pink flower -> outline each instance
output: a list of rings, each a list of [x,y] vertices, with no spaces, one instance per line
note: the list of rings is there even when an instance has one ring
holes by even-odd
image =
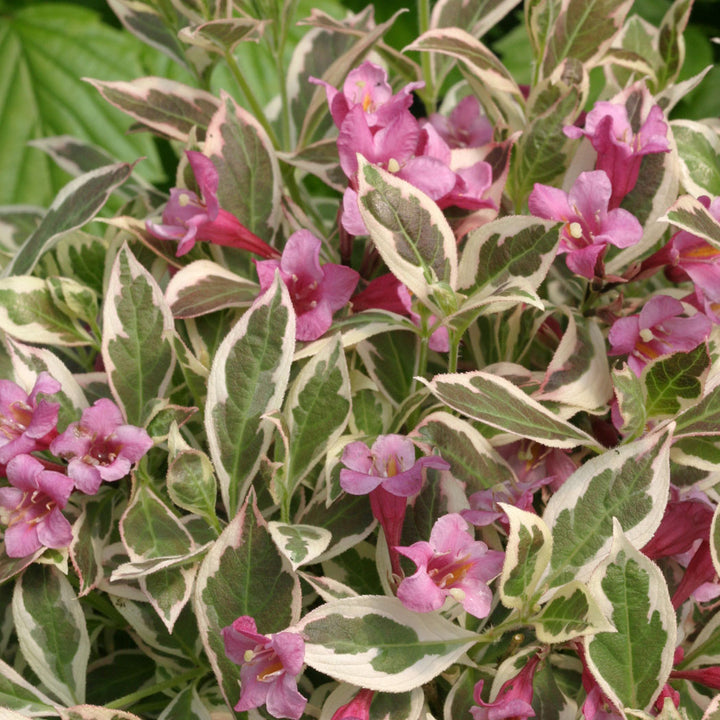
[[[348,113],[357,107],[365,114],[367,126],[372,128],[377,126],[384,127],[401,111],[409,109],[412,103],[412,91],[424,87],[424,82],[414,82],[406,85],[394,96],[387,80],[386,70],[366,60],[363,64],[349,72],[343,85],[342,91],[339,91],[324,81],[310,76],[309,81],[325,87],[330,112],[337,127],[341,127]]]
[[[448,117],[433,112],[426,120],[420,120],[421,126],[427,123],[431,124],[450,148],[468,148],[479,147],[491,141],[493,136],[493,127],[487,117],[482,114],[479,101],[473,96],[466,96],[456,106]]]
[[[361,689],[356,695],[353,700],[337,709],[330,720],[369,720],[370,716],[370,706],[375,693],[371,690],[365,689]]]
[[[631,213],[621,209],[607,210],[611,194],[611,184],[604,170],[581,173],[569,193],[556,188],[536,183],[528,199],[529,210],[535,216],[564,222],[558,253],[567,253],[567,266],[572,272],[589,279],[603,276],[602,258],[609,244],[622,248],[631,246],[640,241],[643,232],[640,223]]]
[[[610,330],[608,338],[611,345],[610,355],[618,355],[627,354],[629,367],[639,376],[644,366],[651,360],[666,354],[690,351],[707,338],[712,327],[711,321],[703,314],[698,312],[691,317],[680,317],[685,311],[685,306],[677,299],[664,295],[656,295],[647,302],[639,314],[617,319]]]
[[[40,461],[30,455],[22,454],[14,457],[8,462],[6,471],[11,487],[0,488],[0,507],[6,512],[0,512],[3,521],[7,526],[4,535],[7,555],[11,557],[26,557],[43,547],[58,548],[66,547],[72,541],[72,530],[70,524],[60,511],[66,505],[73,488],[73,481],[65,475],[45,468]]]
[[[412,298],[409,289],[391,273],[387,273],[372,280],[365,289],[352,298],[353,310],[357,312],[374,308],[381,309],[409,316],[416,326],[420,327],[420,316],[412,308]],[[449,349],[449,337],[447,327],[439,327],[430,336],[428,345],[431,350],[446,353]],[[428,323],[431,327],[438,319],[431,314],[428,319]]]
[[[196,241],[206,241],[220,245],[243,249],[266,258],[278,257],[279,253],[250,231],[232,214],[220,208],[217,198],[219,179],[217,169],[209,158],[197,151],[185,151],[196,179],[201,196],[190,190],[178,188],[171,189],[170,198],[163,213],[161,225],[146,220],[146,228],[153,236],[163,240],[171,240],[178,241],[176,256],[181,256],[189,252],[194,246]]]
[[[241,616],[222,630],[226,656],[241,667],[241,692],[239,700],[234,709],[239,712],[266,705],[267,711],[276,718],[289,718],[297,720],[302,716],[307,700],[297,690],[296,678],[302,670],[304,658],[304,641],[300,635],[292,632],[282,632],[266,636],[258,633],[255,621],[251,616]]]
[[[498,692],[496,699],[492,702],[487,703],[482,700],[481,693],[484,684],[482,680],[476,684],[473,695],[476,703],[479,707],[470,708],[474,720],[522,720],[529,717],[534,717],[535,713],[531,704],[533,696],[533,681],[535,672],[540,661],[540,654],[536,653],[516,676],[505,682]]]
[[[662,110],[657,104],[652,107],[637,133],[632,130],[625,105],[603,101],[597,103],[587,115],[584,130],[574,126],[565,126],[564,133],[571,138],[588,137],[593,147],[597,152],[596,170],[606,171],[612,186],[612,194],[609,201],[609,208],[618,208],[623,198],[636,186],[643,155],[670,151],[667,137],[667,124],[664,119]]]
[[[399,544],[406,510],[407,498],[418,493],[422,487],[423,468],[428,467],[443,470],[448,470],[451,465],[438,456],[427,456],[415,461],[415,447],[409,439],[394,433],[378,437],[371,449],[361,441],[350,443],[345,447],[341,460],[346,467],[340,471],[340,485],[348,494],[358,495],[369,494],[372,513],[381,525],[388,545],[393,571],[398,576],[402,575],[397,552],[395,548]]]
[[[281,278],[287,287],[297,316],[296,340],[309,341],[317,339],[325,333],[332,323],[332,314],[347,304],[359,280],[359,274],[352,269],[342,265],[327,263],[321,266],[319,260],[321,241],[306,230],[299,230],[289,237],[280,260],[257,261],[256,266],[262,293],[272,285],[276,268],[280,272]]]
[[[96,493],[102,481],[115,481],[127,475],[133,463],[137,462],[153,445],[153,441],[144,429],[123,423],[124,418],[118,406],[110,400],[104,398],[95,402],[93,406],[82,411],[81,421],[70,424],[64,432],[54,439],[49,450],[54,454],[69,460],[68,475],[74,482],[76,488],[87,494]]]
[[[45,449],[56,434],[56,427],[60,405],[43,399],[38,399],[39,394],[52,395],[61,389],[61,385],[46,372],[41,371],[29,395],[19,386],[10,380],[0,379],[0,465],[6,465],[16,454],[29,453],[37,449]]]
[[[417,566],[416,573],[402,581],[396,594],[406,607],[419,612],[428,612],[440,609],[449,595],[460,602],[466,611],[476,617],[482,618],[488,616],[493,594],[486,584],[501,572],[505,553],[489,550],[484,542],[474,540],[468,530],[468,525],[458,513],[441,516],[433,526],[429,542],[419,541],[408,547],[397,547],[398,552],[412,560]]]

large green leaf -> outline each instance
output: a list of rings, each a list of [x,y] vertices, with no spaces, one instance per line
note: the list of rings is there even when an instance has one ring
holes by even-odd
[[[0,136],[0,204],[23,203],[48,204],[69,178],[45,154],[27,144],[29,140],[46,136],[66,134],[80,136],[106,149],[116,158],[130,162],[145,156],[143,172],[153,179],[163,176],[155,146],[147,135],[130,135],[125,132],[130,123],[126,117],[106,104],[82,78],[88,76],[112,80],[135,77],[143,73],[140,57],[141,44],[129,35],[102,23],[97,15],[78,5],[46,2],[7,10],[0,15],[0,105],[3,109],[2,132]]]

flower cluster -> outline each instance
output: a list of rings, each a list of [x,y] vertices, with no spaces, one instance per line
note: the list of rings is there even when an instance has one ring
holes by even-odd
[[[6,553],[11,557],[23,557],[34,553],[43,547],[56,548],[66,547],[72,540],[71,525],[62,512],[74,490],[90,495],[96,494],[102,481],[115,481],[127,475],[133,463],[137,462],[154,443],[144,429],[125,424],[120,410],[111,400],[101,399],[83,411],[80,420],[72,423],[60,434],[57,428],[59,403],[48,401],[45,396],[59,392],[62,386],[46,372],[41,372],[29,394],[13,381],[0,380],[0,425],[3,437],[0,452],[9,487],[0,487],[0,522],[6,526],[4,534]],[[66,466],[32,453],[47,453],[69,461]]]

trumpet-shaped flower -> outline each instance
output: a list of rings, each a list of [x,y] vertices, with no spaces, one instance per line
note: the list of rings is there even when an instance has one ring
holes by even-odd
[[[664,295],[656,295],[649,300],[638,314],[617,319],[610,330],[608,338],[611,345],[610,355],[618,355],[627,354],[629,367],[639,376],[644,366],[652,359],[675,352],[689,352],[707,338],[712,327],[711,321],[703,314],[698,312],[691,317],[679,317],[685,313],[685,306],[677,299]]]
[[[22,453],[29,453],[37,449],[45,449],[56,433],[56,426],[58,417],[59,403],[50,402],[42,398],[38,398],[39,394],[52,395],[61,389],[61,385],[46,372],[41,372],[29,394],[15,383],[9,380],[0,379],[0,465],[5,465],[15,456]]]
[[[481,695],[483,684],[482,680],[476,684],[473,695],[477,706],[470,709],[474,720],[522,720],[536,715],[532,707],[534,674],[540,661],[540,654],[536,653],[516,676],[505,682],[500,689],[495,700],[487,703],[482,700]]]
[[[429,542],[419,541],[408,547],[397,547],[398,552],[412,560],[417,566],[416,574],[403,579],[396,594],[406,607],[419,612],[428,612],[440,609],[449,595],[459,602],[467,612],[479,618],[486,617],[490,611],[492,595],[487,583],[499,574],[502,568],[504,553],[490,550],[484,542],[474,540],[468,531],[469,526],[461,516],[453,513],[443,516],[437,520],[432,529]]]
[[[367,689],[361,689],[350,702],[338,708],[330,720],[369,720],[370,716],[370,706],[375,693],[374,691]]]
[[[421,124],[430,123],[450,148],[468,148],[479,147],[491,141],[493,136],[493,126],[486,116],[482,114],[479,101],[473,96],[465,96],[451,112],[449,116],[445,116],[438,113],[432,113],[426,121],[421,120]]]
[[[617,208],[623,199],[636,185],[643,156],[655,153],[668,152],[670,148],[667,136],[668,127],[661,108],[656,104],[652,107],[637,133],[633,132],[625,105],[602,101],[596,103],[586,117],[584,130],[574,126],[565,126],[564,131],[568,137],[577,138],[586,135],[597,152],[596,170],[605,171],[611,181],[612,192],[609,202],[609,208]]]
[[[122,412],[112,401],[104,398],[95,402],[93,406],[82,411],[81,420],[70,424],[65,431],[54,439],[49,450],[54,454],[69,460],[68,475],[74,482],[76,488],[87,494],[96,493],[102,481],[116,481],[127,475],[133,463],[137,462],[153,446],[153,441],[144,429],[124,423]]]
[[[296,676],[301,672],[304,660],[304,641],[300,635],[292,632],[282,632],[266,636],[258,633],[255,621],[251,616],[241,616],[222,630],[226,656],[240,666],[241,690],[240,698],[234,709],[240,712],[266,705],[267,711],[276,718],[289,718],[297,720],[302,716],[307,700],[297,690]]]
[[[327,263],[321,266],[319,260],[321,241],[305,229],[291,234],[286,244],[280,260],[269,260],[255,262],[262,293],[272,285],[276,269],[288,289],[297,318],[296,327],[296,339],[303,341],[310,341],[321,337],[331,325],[333,313],[347,304],[359,280],[359,274],[354,270],[342,265]]]
[[[6,550],[9,557],[26,557],[43,547],[58,548],[66,547],[72,541],[72,530],[69,522],[61,513],[73,489],[73,481],[62,473],[45,469],[41,462],[31,455],[21,454],[13,457],[7,464],[6,473],[11,487],[0,488],[0,520],[7,526],[4,535]]]
[[[340,486],[350,494],[358,495],[369,494],[371,510],[383,529],[388,546],[393,570],[398,576],[402,575],[396,548],[399,544],[406,510],[407,498],[418,493],[422,487],[423,468],[428,467],[443,470],[449,469],[449,463],[438,456],[425,456],[415,461],[415,447],[409,439],[394,433],[378,437],[371,449],[361,441],[350,443],[345,447],[341,460],[346,467],[340,471]]]
[[[170,199],[164,210],[161,225],[146,220],[146,227],[149,233],[158,239],[178,241],[176,256],[181,256],[189,252],[197,241],[207,241],[215,244],[243,249],[266,258],[278,257],[279,253],[244,226],[237,217],[219,207],[217,196],[219,184],[219,175],[212,161],[200,152],[187,150],[186,155],[194,174],[201,194],[182,188],[173,188],[170,192]]]
[[[636,244],[642,237],[642,226],[632,214],[622,209],[607,210],[612,190],[609,178],[604,171],[581,172],[569,193],[556,188],[536,183],[528,199],[528,207],[534,216],[564,222],[558,253],[567,253],[567,266],[572,272],[589,279],[603,276],[602,259],[608,244],[623,248]]]

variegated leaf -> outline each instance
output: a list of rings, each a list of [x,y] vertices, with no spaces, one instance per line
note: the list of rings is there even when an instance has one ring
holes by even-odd
[[[598,599],[615,627],[613,632],[601,632],[585,637],[585,657],[589,668],[602,690],[618,707],[649,711],[668,678],[672,668],[677,634],[674,610],[670,600],[667,585],[659,568],[636,549],[635,545],[622,531],[620,521],[615,518],[612,545],[609,556],[593,574],[590,580],[590,590]]]
[[[219,106],[218,100],[211,94],[176,81],[158,77],[145,77],[130,82],[89,80],[106,100],[161,136],[177,140],[184,143],[188,141],[191,131],[195,126],[205,131]]]
[[[299,580],[273,542],[252,493],[210,550],[199,570],[193,603],[202,642],[226,700],[230,706],[236,705],[239,694],[238,685],[240,667],[226,657],[221,631],[240,616],[247,615],[254,618],[259,632],[264,634],[282,631],[298,619],[300,611],[300,591]]]
[[[625,363],[621,368],[612,370],[612,381],[614,388],[614,393],[617,400],[619,413],[622,419],[622,426],[618,429],[627,437],[633,439],[641,433],[646,424],[644,385],[631,368]]]
[[[19,713],[18,718],[49,716],[54,714],[54,701],[38,690],[9,665],[0,659],[0,719],[2,715],[2,708]]]
[[[519,609],[532,606],[534,594],[539,580],[549,563],[551,558],[553,541],[549,529],[543,520],[535,514],[501,502],[500,507],[506,512],[510,523],[510,529],[503,568],[499,588],[501,601],[506,607]]]
[[[180,691],[172,700],[158,717],[158,720],[173,720],[176,718],[182,718],[185,720],[213,720],[213,716],[200,698],[195,685],[193,684]]]
[[[710,534],[710,548],[712,560],[716,573],[720,574],[720,523],[717,521],[720,516],[720,506],[716,506],[711,523]]]
[[[195,564],[190,566],[180,566],[165,568],[139,578],[139,586],[167,628],[169,633],[173,632],[174,626],[180,614],[192,595],[194,580],[199,566]]]
[[[150,273],[136,260],[126,243],[120,250],[115,260],[109,281],[103,316],[102,355],[113,395],[123,409],[129,423],[143,426],[151,401],[166,392],[176,362],[171,339],[174,332],[174,321],[159,286]]]
[[[208,260],[198,260],[182,268],[170,279],[165,292],[165,298],[175,318],[196,317],[230,307],[243,307],[251,305],[259,293],[259,287],[257,283],[236,274],[218,264]]]
[[[470,233],[466,241],[458,267],[458,287],[464,291],[480,289],[500,289],[512,283],[517,278],[521,278],[529,288],[537,289],[545,278],[555,256],[559,238],[559,231],[556,223],[527,216],[509,216],[491,222]]]
[[[350,385],[346,360],[340,341],[339,335],[335,335],[333,341],[325,346],[304,365],[289,389],[283,412],[286,419],[289,436],[289,455],[285,462],[285,478],[286,490],[290,495],[316,463],[325,455],[329,447],[335,443],[347,425],[351,410],[351,400]]]
[[[420,614],[409,610],[396,598],[380,596],[364,596],[333,601],[325,604],[307,614],[294,629],[302,633],[305,639],[305,662],[311,667],[336,679],[378,691],[405,692],[421,686],[441,673],[462,656],[476,641],[477,636],[436,614]]]
[[[244,226],[263,239],[269,241],[273,238],[280,219],[281,176],[278,162],[270,140],[259,122],[248,112],[235,103],[231,96],[222,91],[220,107],[208,126],[204,152],[213,162],[219,174],[218,200],[223,209],[234,214]]]
[[[720,385],[714,387],[695,405],[689,408],[677,416],[676,439],[701,436],[720,436]]]
[[[60,714],[61,720],[142,720],[139,716],[129,712],[92,705],[83,704],[62,709]]]
[[[572,57],[578,59],[589,67],[593,65],[610,45],[615,35],[619,31],[632,4],[632,0],[563,0],[559,15],[555,20],[548,38],[542,65],[543,74],[547,76],[566,58]]]
[[[90,652],[90,643],[84,613],[68,579],[53,565],[36,564],[26,569],[15,585],[12,604],[13,618],[22,654],[45,687],[68,705],[84,701],[87,664]]]
[[[35,231],[28,237],[3,271],[3,276],[21,275],[30,274],[43,253],[52,248],[63,234],[80,227],[93,219],[103,206],[114,189],[127,180],[134,166],[125,162],[99,168],[72,180],[58,194]]]
[[[278,548],[291,564],[293,571],[302,565],[310,563],[323,553],[329,545],[332,538],[332,533],[324,528],[300,524],[289,524],[272,521],[268,524],[270,535]]]
[[[189,447],[176,452],[172,452],[170,457],[166,481],[168,494],[174,504],[188,511],[200,515],[213,524],[217,523],[215,509],[217,497],[217,484],[212,464],[207,455],[202,451]]]
[[[689,120],[674,120],[671,124],[672,132],[677,146],[680,163],[681,182],[684,189],[696,197],[703,195],[714,197],[720,194],[720,137],[705,123]]]
[[[598,603],[585,585],[577,581],[571,581],[556,590],[544,604],[541,610],[530,619],[539,640],[547,644],[558,643],[600,632],[612,633],[615,629],[602,612]]]
[[[295,315],[286,286],[277,272],[273,284],[241,319],[224,339],[216,353],[209,377],[205,421],[211,455],[218,476],[223,502],[231,518],[235,515],[259,466],[261,458],[271,442],[273,425],[262,416],[280,407],[287,386],[295,343]]]
[[[568,406],[591,412],[600,410],[604,411],[607,403],[612,396],[612,387],[605,340],[597,323],[593,318],[588,318],[569,312],[565,314],[568,320],[567,327],[548,367],[539,392],[534,395],[537,400],[558,402]]]
[[[447,412],[439,411],[427,416],[413,431],[438,450],[443,459],[450,463],[450,469],[454,477],[464,483],[466,495],[498,485],[509,486],[516,481],[515,475],[510,467],[505,461],[472,424]]]
[[[716,248],[720,248],[720,224],[698,200],[688,195],[684,195],[677,200],[662,219],[691,234],[705,239]]]
[[[424,381],[431,393],[447,405],[469,417],[501,430],[515,434],[521,437],[531,439],[550,447],[569,448],[581,445],[598,448],[597,441],[568,422],[561,419],[505,378],[481,371],[474,372],[436,375],[430,382]]]
[[[227,52],[231,52],[239,43],[245,41],[258,42],[268,21],[251,18],[235,18],[229,17],[182,28],[177,36],[184,42],[221,55]]]
[[[588,577],[593,568],[608,552],[612,542],[614,517],[625,525],[628,539],[640,548],[648,542],[659,525],[667,503],[670,477],[669,454],[672,426],[661,433],[649,434],[636,441],[605,452],[587,461],[565,481],[549,500],[543,518],[552,533],[554,541],[551,562],[545,578],[551,588],[575,579],[582,581]]]
[[[658,90],[663,88],[676,80],[685,60],[685,44],[683,34],[687,26],[694,0],[675,0],[667,11],[660,26],[658,36],[658,51],[663,63],[658,74]]]
[[[442,296],[457,289],[457,254],[455,237],[440,208],[429,197],[409,183],[378,167],[371,165],[358,155],[358,199],[361,215],[378,250],[391,271],[425,304],[440,317],[447,315]]]
[[[84,328],[78,318],[63,311],[55,301],[48,281],[37,277],[21,276],[0,278],[0,329],[12,337],[23,342],[33,342],[61,346],[76,346],[89,345],[94,342],[93,338]]]

